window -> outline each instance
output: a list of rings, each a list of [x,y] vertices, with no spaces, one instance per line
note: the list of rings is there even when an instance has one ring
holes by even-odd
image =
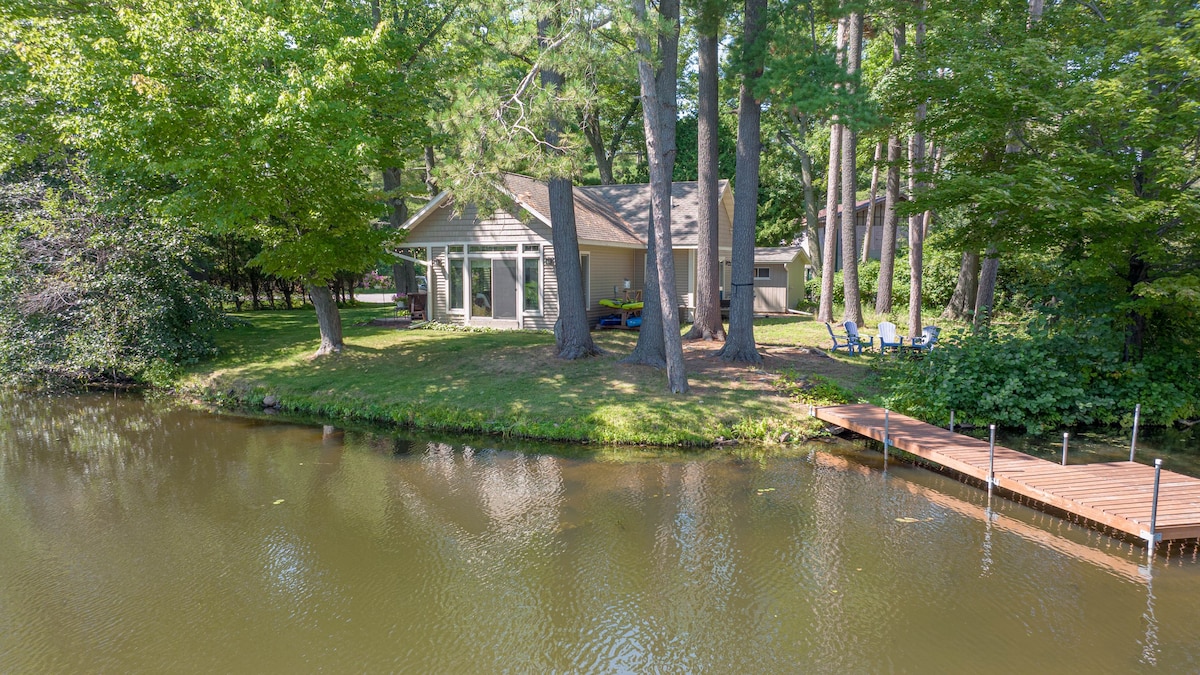
[[[541,306],[541,297],[540,288],[541,270],[540,259],[536,257],[525,257],[524,262],[523,297],[523,311],[528,312],[540,312]]]
[[[449,254],[462,254],[464,251],[464,245],[453,245],[448,247]]]
[[[470,287],[472,295],[471,315],[479,317],[492,317],[492,264],[490,260],[473,258],[470,261]]]
[[[769,267],[755,267],[753,279],[771,279],[770,269]]]
[[[512,245],[471,245],[470,250],[471,254],[487,252],[515,252],[518,247],[514,244]]]
[[[449,259],[449,306],[451,310],[463,310],[464,306],[464,290],[463,286],[464,266],[464,259]]]
[[[590,307],[590,254],[583,252],[580,256],[580,262],[581,278],[583,293],[585,300],[585,307]]]

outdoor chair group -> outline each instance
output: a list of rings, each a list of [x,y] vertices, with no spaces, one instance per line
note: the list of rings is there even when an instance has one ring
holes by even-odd
[[[857,353],[861,354],[864,347],[873,349],[874,339],[871,335],[859,334],[856,322],[848,321],[843,324],[846,336],[839,336],[834,333],[831,325],[827,321],[825,324],[833,341],[833,347],[831,351],[836,351],[840,349],[845,349],[852,354]]]
[[[929,352],[936,343],[941,328],[934,326],[923,327],[922,335],[909,340],[897,334],[895,323],[881,322],[879,326],[879,348],[882,353],[886,353],[889,349],[898,352],[907,351],[913,353]],[[870,349],[874,347],[874,337],[860,333],[855,322],[848,321],[843,324],[846,333],[844,337],[835,334],[830,323],[825,324],[833,341],[832,351],[845,348],[851,354],[862,353],[864,347]]]

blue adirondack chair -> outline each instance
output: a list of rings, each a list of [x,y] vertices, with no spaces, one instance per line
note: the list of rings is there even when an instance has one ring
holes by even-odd
[[[889,348],[899,352],[905,345],[905,341],[903,337],[897,335],[895,323],[887,322],[881,322],[878,327],[879,331],[879,336],[880,352],[886,352]]]
[[[851,345],[847,337],[839,336],[834,333],[831,325],[829,322],[825,322],[828,331],[833,342],[833,346],[831,351],[835,351],[839,349],[845,349],[852,354]]]
[[[935,326],[925,326],[921,338],[913,338],[912,343],[912,349],[916,351],[931,351],[932,347],[936,344],[938,336],[940,332],[940,328]]]
[[[874,348],[874,337],[869,335],[859,333],[856,323],[852,321],[846,321],[844,324],[850,349],[850,353],[862,353],[864,347],[869,348]]]

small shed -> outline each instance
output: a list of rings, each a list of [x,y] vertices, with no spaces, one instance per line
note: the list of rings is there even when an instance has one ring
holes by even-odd
[[[785,313],[789,309],[794,309],[805,296],[806,267],[810,264],[808,258],[799,244],[791,246],[781,247],[759,247],[755,249],[754,278],[755,295],[754,308],[755,313]]]

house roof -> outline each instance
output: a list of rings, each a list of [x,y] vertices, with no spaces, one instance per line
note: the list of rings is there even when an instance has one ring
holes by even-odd
[[[644,237],[639,237],[610,204],[594,198],[579,187],[575,187],[575,212],[577,237],[582,240],[593,240],[636,245],[645,245]],[[550,225],[550,209],[548,184],[519,174],[504,174],[504,189],[521,205],[545,223]]]
[[[580,240],[642,247],[646,246],[650,209],[650,187],[647,183],[626,185],[574,186],[574,195],[577,235]],[[698,184],[694,182],[673,182],[672,187],[672,244],[678,247],[694,247],[698,245]],[[503,175],[502,189],[521,207],[543,223],[551,224],[548,183],[518,174],[508,173]],[[439,205],[447,201],[449,195],[443,192],[404,224],[410,230],[421,222]],[[720,198],[730,197],[728,180],[721,180],[718,187]]]
[[[865,210],[872,204],[870,199],[857,201],[855,208],[855,212]],[[886,195],[878,195],[875,200],[875,205],[880,206],[886,202]],[[824,222],[826,218],[827,209],[821,209],[818,214],[818,219],[820,222]],[[835,214],[840,217],[842,210],[840,203]]]
[[[799,256],[804,255],[803,248],[799,245],[793,245],[782,247],[759,247],[755,248],[754,262],[757,264],[787,264],[792,262]]]
[[[651,201],[649,184],[629,184],[625,185],[576,186],[577,203],[580,193],[612,208],[623,221],[627,223],[642,243],[646,243]],[[672,182],[672,242],[674,246],[694,247],[698,245],[699,219],[699,205],[698,182]],[[729,188],[727,180],[721,180],[718,185],[718,193],[722,198]]]

